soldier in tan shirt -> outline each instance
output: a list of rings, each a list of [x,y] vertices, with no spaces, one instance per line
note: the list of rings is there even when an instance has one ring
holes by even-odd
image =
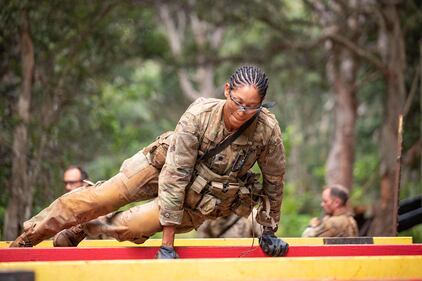
[[[119,173],[107,181],[75,190],[60,197],[47,208],[24,224],[24,232],[10,246],[31,246],[61,231],[55,241],[55,246],[75,246],[87,235],[103,233],[120,241],[127,240],[141,244],[156,232],[163,231],[162,247],[158,253],[158,258],[176,258],[177,255],[173,247],[175,233],[185,232],[198,228],[206,219],[214,219],[234,213],[247,218],[255,204],[261,203],[256,218],[257,222],[265,228],[260,240],[260,246],[270,256],[282,256],[287,251],[288,245],[274,235],[279,223],[285,165],[283,147],[280,129],[277,121],[263,103],[268,85],[268,78],[258,67],[245,66],[237,69],[225,85],[224,92],[225,100],[199,98],[188,108],[179,121],[174,131],[162,135],[153,143],[122,163]],[[211,157],[209,152],[244,125],[250,124],[231,144]],[[109,213],[130,202],[143,200],[154,199],[148,203],[123,212]],[[263,185],[258,184],[259,176],[249,171],[256,161],[259,165],[263,179]]]
[[[344,187],[340,185],[330,185],[323,190],[321,206],[326,214],[321,221],[318,217],[311,220],[309,225],[302,234],[303,237],[354,237],[358,235],[357,224],[347,206],[348,196],[348,190]]]

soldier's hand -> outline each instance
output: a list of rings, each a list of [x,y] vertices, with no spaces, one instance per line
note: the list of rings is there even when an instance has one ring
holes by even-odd
[[[179,258],[179,257],[174,248],[175,247],[167,246],[161,246],[155,257],[157,259],[175,259]]]
[[[316,227],[321,224],[321,220],[319,218],[315,217],[311,219],[309,225],[311,227]]]
[[[277,238],[273,233],[265,233],[265,231],[259,239],[259,244],[262,250],[268,255],[274,257],[278,257],[283,256],[287,253],[289,245],[281,239]]]

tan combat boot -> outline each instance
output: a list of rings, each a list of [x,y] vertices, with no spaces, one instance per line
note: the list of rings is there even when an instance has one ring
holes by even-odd
[[[9,247],[33,247],[34,245],[29,239],[27,235],[27,231],[24,231],[21,235],[17,237],[14,241],[10,243]]]
[[[53,242],[54,247],[76,247],[87,235],[84,231],[81,225],[77,225],[72,227],[68,229],[65,229],[60,232],[54,237]]]

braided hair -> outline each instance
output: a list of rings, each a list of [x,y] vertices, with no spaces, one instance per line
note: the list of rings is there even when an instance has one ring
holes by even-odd
[[[257,89],[260,96],[264,98],[266,94],[268,86],[268,79],[266,75],[260,68],[253,66],[242,66],[238,68],[231,76],[229,80],[230,89],[232,90],[244,86],[253,86]]]

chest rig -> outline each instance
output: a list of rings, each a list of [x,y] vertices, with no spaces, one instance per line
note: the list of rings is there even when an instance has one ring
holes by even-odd
[[[209,142],[204,153],[199,155],[198,159],[191,182],[187,187],[185,199],[185,206],[195,211],[198,211],[207,218],[214,218],[227,215],[231,213],[235,213],[240,216],[247,217],[258,200],[262,190],[262,186],[258,183],[259,175],[249,172],[240,176],[239,173],[247,160],[253,141],[253,137],[257,123],[258,112],[235,132],[225,138],[219,143],[215,144],[218,130],[210,131],[209,124],[219,124],[221,116],[218,112],[210,117],[207,123],[207,127],[204,133]],[[234,157],[227,166],[229,168],[221,175],[212,170],[214,161],[218,161],[219,154],[238,138],[242,138],[246,145],[242,145],[242,149],[238,149]],[[202,136],[202,141],[206,137]]]

